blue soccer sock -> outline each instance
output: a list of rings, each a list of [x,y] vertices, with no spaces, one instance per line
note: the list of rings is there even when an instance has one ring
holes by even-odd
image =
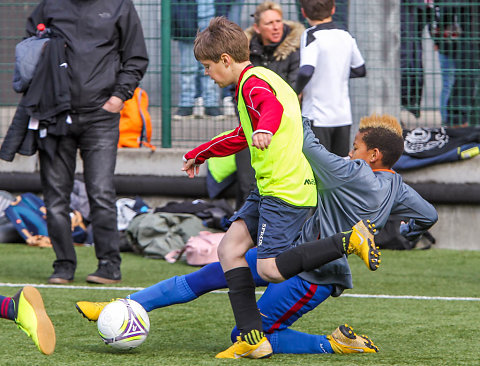
[[[191,301],[204,294],[214,290],[223,289],[227,288],[227,284],[225,278],[220,262],[215,262],[209,264],[190,274],[178,276],[165,280],[128,296],[131,299],[141,304],[147,311],[175,304],[183,303]],[[256,286],[266,286],[268,283],[261,279],[256,270],[256,249],[250,249],[245,256],[252,273]]]
[[[175,304],[183,303],[191,301],[198,297],[192,291],[185,279],[185,275],[180,276],[176,276],[158,283],[128,296],[131,299],[141,304],[147,312],[159,308]]]
[[[198,296],[200,296],[210,291],[227,288],[227,283],[220,262],[215,262],[209,264],[194,272],[186,275],[186,280],[193,292]],[[256,263],[257,259],[256,254],[256,248],[255,248],[248,251],[245,257],[252,274],[256,286],[266,286],[269,284],[259,276],[256,269]]]
[[[0,295],[0,317],[6,319],[15,320],[15,307],[13,299],[11,297],[7,297],[3,296]]]
[[[329,341],[325,335],[316,335],[300,332],[290,329],[284,329],[286,330],[276,331],[271,334],[266,334],[272,346],[274,353],[299,354],[311,354],[330,353],[334,353]]]
[[[185,275],[185,279],[187,283],[195,294],[199,296],[214,290],[223,289],[227,288],[227,285],[222,267],[221,266],[220,262],[215,262],[207,265],[196,271],[189,274]]]
[[[129,295],[129,298],[140,303],[147,311],[175,304],[183,303],[191,301],[204,294],[213,290],[222,289],[227,287],[226,281],[221,266],[219,262],[214,262],[203,267],[196,271],[186,275],[177,276],[160,282],[154,285],[135,293]]]

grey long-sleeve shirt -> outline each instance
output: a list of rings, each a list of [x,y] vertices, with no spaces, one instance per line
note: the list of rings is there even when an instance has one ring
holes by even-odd
[[[412,239],[429,229],[437,221],[438,216],[434,207],[404,182],[399,174],[389,170],[375,171],[363,160],[348,160],[327,151],[318,141],[311,130],[309,122],[304,123],[304,142],[303,151],[311,165],[312,169],[317,180],[318,200],[318,208],[312,217],[307,221],[303,227],[299,243],[311,241],[330,236],[342,231],[347,231],[361,219],[369,219],[373,221],[378,229],[383,227],[391,214],[396,215],[413,220],[409,226],[410,231],[406,236]],[[337,285],[337,296],[344,289],[353,287],[350,268],[345,256],[313,271],[300,274],[303,279],[316,284],[332,284]]]

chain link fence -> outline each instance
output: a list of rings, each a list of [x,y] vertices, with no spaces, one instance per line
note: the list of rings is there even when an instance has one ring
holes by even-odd
[[[401,120],[406,128],[421,126],[480,126],[480,1],[463,1],[337,0],[334,21],[343,26],[354,36],[366,61],[367,78],[350,80],[350,92],[354,121],[372,112],[393,114]],[[191,60],[193,39],[198,27],[203,27],[214,14],[227,16],[245,29],[253,24],[253,13],[258,2],[235,0],[133,0],[142,22],[150,59],[149,70],[140,84],[148,92],[153,125],[153,143],[158,146],[171,147],[189,147],[212,137],[222,131],[236,127],[238,122],[231,108],[232,91],[228,89],[221,90],[204,76],[199,64]],[[26,19],[38,2],[24,2],[17,0],[0,0],[0,142],[5,135],[20,97],[13,92],[11,85],[14,63],[15,44],[23,39]],[[282,6],[284,19],[305,23],[297,1],[278,1]],[[188,22],[179,22],[175,13],[180,5],[194,11],[196,18],[181,16]]]

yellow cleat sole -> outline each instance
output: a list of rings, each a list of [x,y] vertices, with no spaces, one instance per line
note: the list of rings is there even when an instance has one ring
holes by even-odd
[[[24,329],[21,323],[21,315],[19,325],[34,341],[41,352],[47,355],[53,354],[56,343],[56,339],[55,330],[53,325],[45,310],[44,303],[40,293],[36,288],[30,286],[26,286],[21,293],[18,306],[20,312],[20,307],[25,307],[29,308],[28,313],[33,314],[36,322],[36,334],[29,334],[27,330]]]

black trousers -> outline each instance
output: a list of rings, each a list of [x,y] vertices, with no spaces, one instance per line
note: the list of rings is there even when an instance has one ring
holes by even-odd
[[[76,254],[73,246],[70,215],[70,197],[73,187],[76,166],[77,150],[79,150],[83,163],[84,179],[90,206],[90,219],[92,223],[96,257],[100,260],[104,259],[120,264],[119,238],[117,228],[116,201],[116,194],[113,181],[116,159],[119,130],[119,113],[111,113],[101,109],[93,112],[80,114],[72,114],[72,123],[66,136],[59,137],[57,149],[52,160],[45,151],[40,151],[40,172],[44,198],[47,209],[47,222],[48,230],[56,256],[55,264],[71,266],[76,269]]]
[[[351,127],[350,125],[338,127],[314,127],[312,124],[312,130],[319,141],[327,150],[333,153],[342,157],[347,157],[351,147],[350,142],[350,131]]]

